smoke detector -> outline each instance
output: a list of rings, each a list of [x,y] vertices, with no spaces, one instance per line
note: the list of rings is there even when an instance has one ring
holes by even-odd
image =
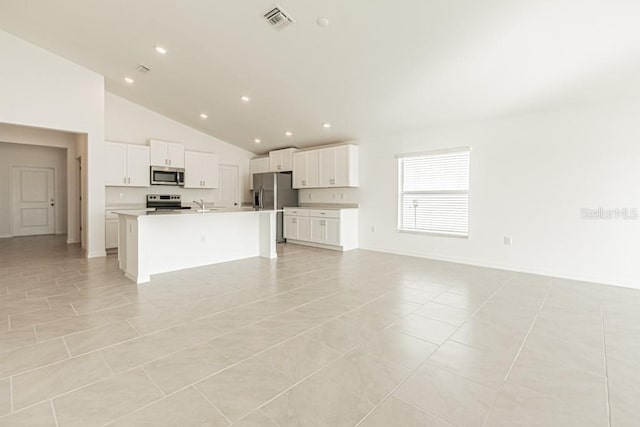
[[[267,21],[274,29],[279,30],[295,22],[295,21],[290,15],[277,5],[263,15]]]
[[[150,68],[144,65],[140,64],[138,64],[136,68],[137,71],[143,74],[145,74],[149,72],[150,70]]]

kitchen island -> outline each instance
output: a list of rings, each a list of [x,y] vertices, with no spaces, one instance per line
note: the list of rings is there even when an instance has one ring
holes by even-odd
[[[118,235],[119,244],[118,259],[120,269],[124,271],[125,276],[139,284],[149,282],[151,275],[224,262],[254,257],[276,258],[276,210],[256,211],[250,208],[209,209],[205,212],[192,210],[170,211],[154,211],[140,210],[113,211],[118,217],[119,228]]]

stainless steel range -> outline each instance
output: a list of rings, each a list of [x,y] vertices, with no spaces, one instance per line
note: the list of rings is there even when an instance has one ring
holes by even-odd
[[[147,202],[146,204],[147,208],[154,208],[157,210],[172,210],[191,209],[191,206],[182,206],[181,197],[180,195],[163,195],[151,194],[147,196]]]

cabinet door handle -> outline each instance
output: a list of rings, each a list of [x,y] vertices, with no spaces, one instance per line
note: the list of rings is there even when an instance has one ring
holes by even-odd
[[[127,183],[127,179],[125,176],[123,179],[123,183],[126,184]]]

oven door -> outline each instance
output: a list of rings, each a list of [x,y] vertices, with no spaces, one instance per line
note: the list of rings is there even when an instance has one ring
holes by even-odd
[[[175,170],[171,170],[167,168],[157,168],[151,167],[151,185],[169,185],[178,186],[179,184],[178,175],[179,177],[179,172]]]

